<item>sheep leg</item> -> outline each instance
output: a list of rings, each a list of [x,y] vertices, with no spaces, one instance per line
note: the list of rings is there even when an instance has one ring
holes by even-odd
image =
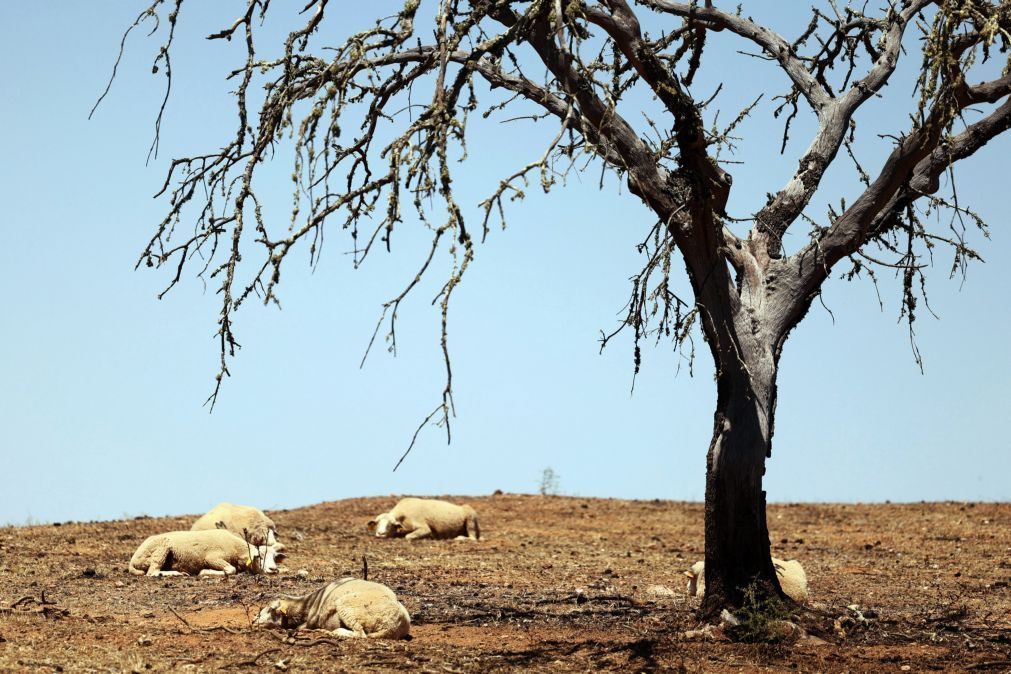
[[[476,516],[472,515],[467,516],[466,523],[466,529],[467,537],[476,541],[480,539],[480,528]]]
[[[331,631],[331,634],[337,637],[346,638],[360,638],[365,636],[364,634],[360,635],[350,630],[343,628],[338,628]]]
[[[226,576],[236,574],[237,569],[222,557],[216,555],[214,556],[208,556],[205,561],[206,568],[202,569],[199,575],[204,576]]]
[[[162,570],[150,575],[162,577],[185,576],[189,574],[178,571],[172,570]]]
[[[466,540],[477,541],[480,537],[479,529],[477,525],[477,521],[475,517],[467,516],[464,523],[464,533],[455,537],[455,540]]]
[[[146,574],[148,576],[170,575],[168,573],[161,570],[166,563],[170,552],[169,548],[165,546],[153,552],[150,559]]]
[[[431,528],[425,524],[408,533],[405,537],[406,540],[412,540],[431,537],[432,533]]]
[[[345,606],[338,606],[336,612],[344,628],[340,627],[333,631],[340,636],[359,638],[365,638],[367,635],[364,628],[353,611],[349,608]],[[340,634],[343,632],[347,634]]]

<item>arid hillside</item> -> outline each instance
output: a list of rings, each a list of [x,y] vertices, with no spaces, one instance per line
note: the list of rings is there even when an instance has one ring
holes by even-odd
[[[272,513],[290,555],[283,575],[224,578],[149,578],[129,575],[126,564],[139,543],[151,533],[189,528],[194,516],[0,529],[0,672],[171,671],[389,671],[436,672],[652,670],[699,672],[786,671],[1011,671],[1011,504],[932,503],[909,505],[771,505],[770,524],[775,556],[802,561],[811,585],[811,610],[796,619],[806,631],[777,643],[741,643],[684,634],[697,627],[683,571],[702,555],[702,505],[662,501],[630,501],[506,494],[482,497],[448,497],[478,509],[483,537],[480,542],[379,540],[366,535],[365,522],[397,501],[394,497],[353,499]],[[282,594],[303,594],[338,576],[361,576],[365,557],[370,578],[390,585],[410,611],[413,622],[411,641],[337,640],[321,632],[292,633],[250,627],[250,619],[269,599]]]

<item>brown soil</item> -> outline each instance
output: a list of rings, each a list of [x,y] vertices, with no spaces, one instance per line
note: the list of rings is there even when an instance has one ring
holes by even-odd
[[[164,518],[0,529],[0,671],[383,671],[454,672],[595,670],[719,672],[764,671],[1011,671],[1011,504],[827,505],[772,505],[769,515],[775,556],[800,559],[809,575],[812,609],[798,618],[809,636],[771,644],[687,638],[684,631],[695,628],[694,603],[686,597],[683,570],[702,555],[702,508],[693,503],[499,495],[452,499],[477,507],[484,537],[481,542],[379,540],[366,536],[364,522],[393,504],[394,498],[355,499],[272,513],[290,554],[287,573],[274,577],[242,575],[230,579],[134,577],[127,572],[128,559],[150,533],[188,528],[193,518]],[[362,556],[368,559],[369,578],[390,585],[413,615],[412,641],[336,640],[321,632],[293,633],[249,627],[250,616],[277,594],[303,594],[336,577],[362,574]],[[657,584],[674,590],[672,597],[656,590]]]

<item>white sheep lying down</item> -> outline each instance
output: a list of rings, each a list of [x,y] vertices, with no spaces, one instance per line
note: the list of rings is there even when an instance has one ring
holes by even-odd
[[[179,531],[152,535],[141,544],[130,560],[129,570],[132,574],[153,576],[210,575],[233,575],[242,569],[252,572],[277,573],[274,548],[269,546],[257,547],[248,545],[244,540],[226,530],[217,529],[205,531]]]
[[[247,532],[248,539],[254,545],[261,545],[275,546],[279,552],[284,546],[277,546],[275,523],[258,508],[223,502],[213,508],[195,522],[191,527],[192,531],[224,529],[243,539],[243,530]]]
[[[397,599],[396,595],[386,585],[348,577],[332,582],[303,597],[286,597],[274,600],[260,611],[253,624],[293,629],[320,629],[329,630],[337,637],[399,639],[410,635],[410,617],[408,611]]]
[[[471,506],[453,504],[443,500],[408,497],[400,500],[389,512],[381,514],[367,524],[368,531],[376,536],[385,538],[404,537],[409,540],[424,538],[447,539],[452,538],[477,540],[481,537],[475,510]]]
[[[799,603],[805,603],[808,598],[808,586],[806,574],[800,563],[796,560],[783,560],[773,557],[772,561],[782,590],[788,597]],[[685,574],[689,577],[688,592],[689,596],[700,597],[704,595],[705,585],[704,562],[699,560]]]

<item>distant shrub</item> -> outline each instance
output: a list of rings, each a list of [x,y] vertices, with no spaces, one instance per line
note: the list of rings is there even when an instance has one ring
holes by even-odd
[[[550,467],[543,469],[539,485],[539,493],[543,496],[557,496],[559,493],[559,488],[560,476]]]

